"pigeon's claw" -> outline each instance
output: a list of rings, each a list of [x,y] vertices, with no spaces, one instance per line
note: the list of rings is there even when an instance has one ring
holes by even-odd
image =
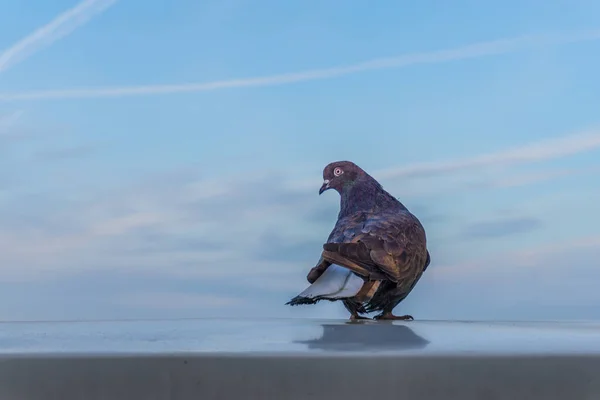
[[[351,321],[365,320],[369,320],[371,318],[361,316],[357,314],[352,314],[349,319]]]
[[[411,321],[415,319],[410,315],[397,316],[391,313],[392,312],[386,312],[388,313],[383,313],[378,315],[374,317],[374,319],[379,320],[402,320]]]

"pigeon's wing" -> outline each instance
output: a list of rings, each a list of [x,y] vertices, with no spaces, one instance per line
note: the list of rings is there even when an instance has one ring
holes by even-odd
[[[426,239],[424,230],[417,218],[408,211],[396,211],[368,217],[361,225],[351,229],[355,234],[349,241],[342,243],[326,243],[323,248],[322,256],[324,260],[341,265],[371,280],[386,279],[396,282],[400,282],[413,275],[416,269],[423,271],[426,266],[428,258],[428,252],[426,248]]]
[[[367,214],[363,212],[359,212],[338,219],[326,242],[328,243],[332,243],[346,242],[350,241],[359,233],[367,219]],[[307,281],[312,284],[324,273],[331,264],[336,262],[328,259],[326,260],[321,253],[321,256],[315,266],[311,269],[307,275]],[[368,272],[362,267],[358,266],[354,266],[354,269],[345,265],[346,268],[352,269],[360,275],[363,276],[369,276]]]
[[[370,280],[381,280],[387,277],[376,269],[372,262],[368,263],[357,261],[359,260],[354,260],[344,255],[337,251],[328,251],[329,248],[324,245],[325,250],[322,254],[324,259],[331,263],[345,267],[351,270],[357,274]],[[339,244],[331,244],[337,246]]]

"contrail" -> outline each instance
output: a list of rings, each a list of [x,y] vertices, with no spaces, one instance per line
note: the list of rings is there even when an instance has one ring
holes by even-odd
[[[13,45],[9,48],[0,53],[0,73],[17,63],[23,60],[42,48],[49,45],[72,32],[89,21],[94,16],[104,11],[118,0],[84,0],[72,8],[62,13],[47,24],[39,28]]]
[[[545,45],[555,45],[596,40],[600,38],[600,28],[590,31],[527,36],[479,43],[457,48],[430,52],[417,53],[388,58],[380,58],[351,65],[261,77],[257,77],[198,83],[92,88],[67,89],[5,93],[0,93],[0,101],[88,98],[133,96],[137,95],[168,94],[190,92],[199,92],[230,88],[254,87],[280,85],[322,79],[333,78],[366,71],[404,67],[409,65],[440,63],[509,53]]]

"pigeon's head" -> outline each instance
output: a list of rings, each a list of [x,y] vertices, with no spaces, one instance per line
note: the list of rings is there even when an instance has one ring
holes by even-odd
[[[355,164],[349,161],[337,161],[329,164],[324,168],[323,175],[324,182],[323,183],[319,190],[319,195],[325,191],[330,189],[334,189],[339,193],[341,193],[344,187],[351,186],[357,179],[366,175],[366,173],[359,167]]]

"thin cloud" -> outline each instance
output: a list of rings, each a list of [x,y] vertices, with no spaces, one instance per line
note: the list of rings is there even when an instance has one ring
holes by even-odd
[[[39,28],[7,49],[0,53],[0,73],[30,56],[34,53],[71,33],[80,26],[82,26],[95,16],[101,13],[114,4],[118,0],[84,0],[72,8],[67,10],[59,15],[47,24]]]
[[[470,224],[463,229],[462,234],[465,238],[477,240],[478,239],[495,239],[501,237],[530,232],[539,229],[543,226],[543,221],[537,218],[529,217],[514,217],[510,218],[502,218]]]
[[[50,149],[37,152],[34,158],[46,161],[58,161],[70,159],[84,158],[94,154],[98,149],[98,145],[85,144],[87,145],[79,145],[70,147],[55,149]]]
[[[116,301],[122,305],[142,307],[149,307],[155,309],[174,309],[176,310],[184,308],[198,309],[209,308],[221,308],[234,307],[243,304],[243,300],[239,298],[234,297],[200,294],[172,292],[144,292],[127,295]]]
[[[367,71],[405,67],[411,65],[440,63],[509,53],[546,45],[555,45],[591,41],[600,39],[600,28],[595,30],[555,34],[533,35],[478,43],[457,48],[428,52],[409,54],[395,57],[374,59],[357,64],[261,77],[246,78],[200,83],[110,87],[99,88],[63,89],[56,90],[20,92],[0,94],[0,99],[5,101],[84,98],[115,97],[168,94],[191,92],[199,92],[230,88],[257,87],[281,85],[323,79],[329,79]]]
[[[0,210],[0,262],[3,280],[16,276],[40,274],[103,267],[129,270],[141,267],[170,274],[213,276],[235,276],[243,268],[265,275],[293,269],[295,265],[314,262],[311,248],[319,245],[321,239],[314,232],[330,229],[337,211],[335,201],[327,203],[314,194],[317,176],[311,178],[311,186],[304,187],[302,177],[299,182],[287,179],[278,171],[275,175],[253,173],[249,176],[206,178],[189,175],[162,174],[157,178],[85,194],[73,188],[74,192],[8,196]],[[584,150],[592,144],[600,145],[600,132],[594,142],[577,135],[544,141],[484,156],[475,155],[465,165],[477,165],[481,158],[503,165],[514,159],[524,162],[539,161],[541,157],[556,157],[559,149],[562,155]],[[406,195],[401,191],[402,181],[385,183],[391,193]],[[438,194],[448,190],[444,185],[426,185]],[[466,168],[468,173],[480,174],[481,168]],[[416,213],[425,220],[427,213],[415,209]],[[379,179],[381,174],[375,170],[372,175]],[[265,251],[265,242],[272,246]],[[274,188],[273,181],[282,183]],[[147,251],[148,247],[154,247],[156,251]],[[419,168],[403,167],[411,171]],[[271,236],[277,231],[277,239]]]
[[[501,189],[532,185],[534,184],[567,177],[594,174],[598,174],[600,171],[600,166],[596,165],[590,167],[569,169],[551,170],[541,172],[526,174],[522,173],[489,181],[482,182],[472,186],[478,189],[492,188],[490,189]]]
[[[406,178],[426,178],[456,174],[467,171],[477,173],[488,167],[503,167],[541,162],[571,156],[600,148],[600,130],[590,130],[582,132],[568,134],[563,136],[546,139],[486,154],[480,154],[453,160],[416,163],[396,167],[367,171],[378,180],[390,180],[386,185],[393,184],[392,180]],[[527,174],[521,173],[504,177],[488,179],[484,182],[475,182],[461,183],[465,188],[480,189],[517,187],[579,174],[595,173],[599,170],[600,166],[594,166],[576,169],[551,170],[533,174]],[[318,176],[309,179],[297,180],[286,188],[292,192],[302,192],[314,190]],[[439,186],[428,185],[424,190],[402,187],[402,197],[416,197],[439,191]],[[360,160],[356,160],[360,164]]]
[[[453,173],[475,168],[498,166],[504,166],[545,161],[553,159],[561,158],[596,149],[600,147],[600,129],[576,134],[548,139],[506,150],[460,159],[443,162],[434,162],[414,164],[403,167],[383,170],[378,172],[377,177],[386,179],[409,177],[422,177]]]
[[[10,129],[17,123],[24,113],[21,109],[7,114],[0,115],[0,136],[9,134]]]
[[[546,267],[545,260],[554,259],[559,255],[572,252],[579,252],[586,249],[591,249],[596,250],[600,245],[600,236],[596,235],[589,235],[575,238],[569,241],[562,241],[546,243],[523,250],[519,250],[511,252],[503,252],[492,254],[488,254],[483,258],[474,259],[461,261],[460,264],[446,265],[437,265],[435,271],[435,275],[439,277],[454,277],[489,271],[491,260],[493,260],[494,265],[501,265],[503,269],[511,268],[518,269],[525,267],[536,268],[534,267],[542,268]]]

